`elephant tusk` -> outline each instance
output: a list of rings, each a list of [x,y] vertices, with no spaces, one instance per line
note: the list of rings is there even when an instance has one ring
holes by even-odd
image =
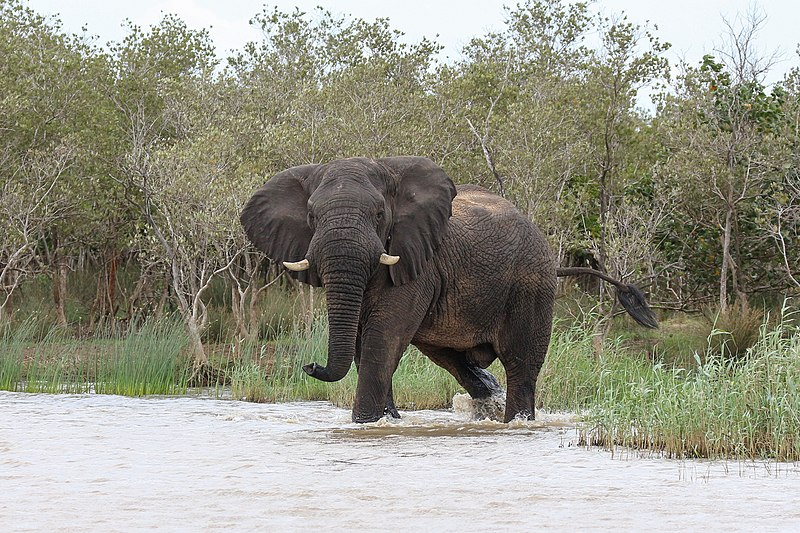
[[[287,269],[298,272],[307,270],[309,267],[309,262],[306,258],[298,262],[292,262],[284,261],[283,264]]]
[[[393,265],[397,263],[400,259],[400,257],[399,256],[395,256],[389,255],[385,253],[382,253],[380,259],[380,263],[386,265]]]

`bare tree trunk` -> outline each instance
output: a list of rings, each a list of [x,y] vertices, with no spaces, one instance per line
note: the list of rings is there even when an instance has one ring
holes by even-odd
[[[60,327],[67,327],[67,322],[65,312],[65,303],[67,292],[67,269],[66,258],[63,256],[57,236],[54,234],[53,240],[52,265],[51,279],[53,300],[56,314],[56,325]]]
[[[258,338],[259,330],[259,315],[257,306],[259,298],[260,291],[252,291],[250,295],[249,310],[249,323],[247,329],[249,334],[251,335],[250,340],[255,340]]]
[[[13,292],[9,292],[5,297],[0,296],[0,326],[7,320],[11,320],[13,313]],[[0,284],[2,284],[4,280],[0,279]]]
[[[144,314],[137,309],[144,309],[148,304],[146,300],[149,296],[150,301],[149,304],[153,306],[152,309],[156,309],[154,303],[155,298],[153,294],[153,275],[151,269],[145,267],[140,273],[135,285],[127,302],[126,311],[126,319],[129,321],[135,321],[136,318],[140,318],[138,315]]]
[[[742,237],[738,222],[738,214],[734,211],[734,215],[732,218],[732,234],[733,238],[732,245],[733,253],[729,254],[731,271],[731,275],[733,282],[733,286],[737,301],[741,302],[745,308],[749,306],[748,296],[748,292],[746,284],[746,278],[742,276],[742,271],[737,261],[742,260],[741,245]]]
[[[164,281],[160,297],[155,309],[154,314],[154,318],[159,321],[163,316],[165,308],[169,293],[169,284],[168,280],[166,276],[164,276]]]
[[[726,214],[725,222],[723,230],[723,254],[722,263],[720,271],[720,293],[719,306],[721,313],[727,309],[728,301],[727,289],[730,248],[731,236],[732,206],[729,205]]]
[[[59,261],[53,272],[52,279],[53,296],[56,314],[56,324],[60,327],[67,327],[67,322],[65,312],[65,302],[67,290],[66,276],[67,272],[67,267],[63,262]]]
[[[246,295],[249,291],[249,287],[241,292],[235,282],[231,281],[230,283],[231,305],[231,310],[236,326],[237,338],[246,339],[250,336],[248,330],[246,323],[245,300]]]
[[[116,299],[116,278],[118,262],[118,251],[113,247],[108,247],[103,254],[102,266],[99,270],[97,278],[97,285],[90,315],[89,330],[93,329],[96,322],[105,318],[109,318],[113,319],[116,315],[117,308]]]
[[[199,371],[208,364],[208,358],[203,345],[201,334],[201,326],[194,317],[188,317],[186,321],[190,344],[193,356],[193,365],[195,377],[196,377]]]
[[[107,266],[108,273],[107,280],[106,291],[107,311],[110,317],[115,317],[117,309],[116,296],[117,274],[119,254],[115,247],[111,247],[109,250],[109,256]]]
[[[250,342],[255,341],[258,335],[259,318],[257,305],[261,294],[269,287],[283,276],[278,274],[270,280],[266,278],[263,283],[259,283],[259,276],[264,258],[254,254],[244,253],[241,260],[243,272],[246,276],[246,280],[241,280],[231,269],[227,269],[227,278],[231,286],[231,308],[237,327],[238,337]]]

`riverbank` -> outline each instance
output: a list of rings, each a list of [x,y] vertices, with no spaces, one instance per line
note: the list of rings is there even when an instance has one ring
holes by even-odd
[[[588,444],[649,449],[669,457],[764,458],[787,461],[800,461],[800,328],[786,306],[779,315],[762,323],[752,348],[736,355],[725,341],[726,331],[713,331],[703,351],[696,351],[688,363],[668,362],[658,348],[616,336],[598,351],[591,327],[557,322],[549,352],[537,386],[537,406],[544,410],[565,410],[582,413],[581,439]],[[132,396],[190,394],[194,376],[185,348],[187,343],[179,324],[169,321],[145,325],[129,335],[114,338],[83,340],[66,338],[54,330],[32,342],[33,329],[23,326],[5,332],[0,341],[0,389],[27,392],[111,393]],[[327,400],[343,408],[352,404],[357,379],[353,369],[343,381],[328,384],[308,378],[300,367],[311,361],[325,361],[327,330],[324,316],[319,316],[308,334],[299,325],[267,344],[251,345],[232,343],[214,345],[202,386],[213,395],[230,394],[233,398],[259,402],[278,402],[298,400]],[[448,408],[454,395],[462,391],[453,378],[412,348],[403,358],[394,378],[395,401],[401,410]],[[503,382],[503,369],[497,362],[489,369]]]

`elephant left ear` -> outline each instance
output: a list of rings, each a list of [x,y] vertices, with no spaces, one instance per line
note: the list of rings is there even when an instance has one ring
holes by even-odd
[[[455,186],[449,176],[431,160],[423,157],[404,156],[379,159],[379,162],[389,168],[396,179],[393,203],[393,222],[388,250],[389,254],[399,256],[401,261],[389,267],[390,275],[394,285],[401,285],[418,277],[425,269],[434,253],[440,244],[452,211],[452,201],[456,194]]]

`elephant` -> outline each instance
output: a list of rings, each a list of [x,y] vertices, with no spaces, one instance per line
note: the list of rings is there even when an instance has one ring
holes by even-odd
[[[327,363],[302,366],[307,375],[330,383],[342,379],[355,361],[358,377],[352,416],[353,422],[372,422],[388,415],[399,417],[393,401],[392,377],[406,348],[412,344],[435,363],[450,372],[473,399],[486,399],[502,391],[497,379],[485,369],[498,358],[504,367],[507,380],[504,421],[533,418],[536,380],[544,362],[550,340],[558,274],[599,273],[590,269],[558,269],[543,232],[508,201],[476,185],[455,185],[445,171],[427,157],[397,156],[374,159],[358,157],[292,167],[275,175],[251,196],[239,218],[250,241],[272,260],[283,264],[294,278],[317,287],[325,286],[329,327]],[[657,323],[640,290],[604,276],[617,285],[621,300],[634,318],[650,328]]]

